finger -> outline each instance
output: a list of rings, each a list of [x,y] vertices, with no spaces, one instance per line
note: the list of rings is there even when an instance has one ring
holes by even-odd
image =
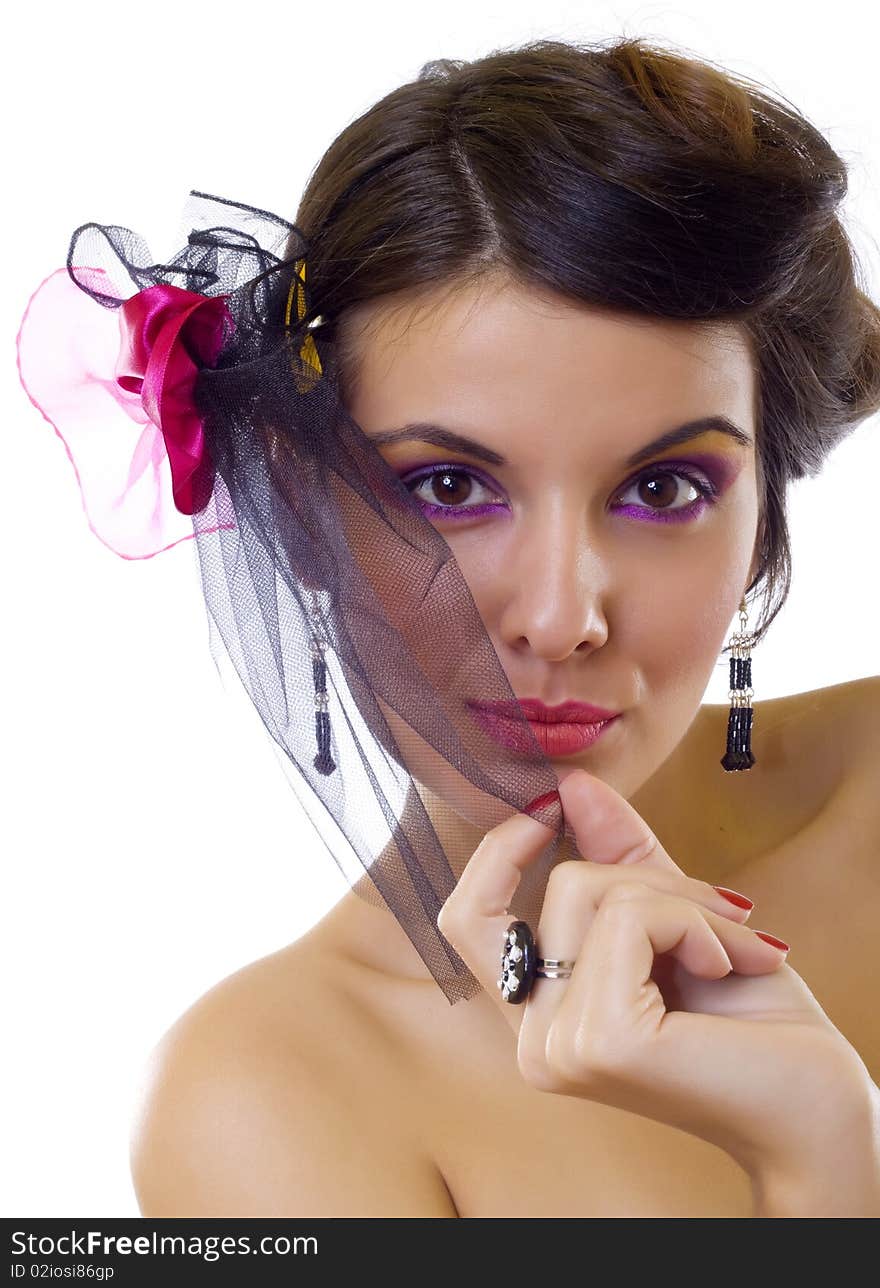
[[[503,1002],[497,987],[505,933],[512,918],[509,909],[525,868],[541,855],[556,833],[529,815],[518,812],[487,832],[468,861],[452,893],[443,905],[437,920],[438,929],[462,958],[489,994],[496,997],[512,1027],[518,1028],[521,1021],[521,1008]]]
[[[621,882],[610,888],[596,910],[552,1023],[590,1033],[604,1046],[619,1043],[622,1049],[647,1037],[660,1026],[666,1013],[662,995],[651,976],[656,954],[669,954],[697,978],[717,980],[731,973],[750,975],[773,973],[785,960],[785,953],[762,940],[752,929],[728,920],[679,897],[661,893],[639,883]],[[557,983],[537,978],[534,985]]]
[[[574,860],[561,863],[551,870],[535,938],[536,957],[579,960],[590,927],[600,907],[614,886],[629,883],[643,894],[646,890],[693,903],[697,907],[723,919],[742,924],[752,912],[732,905],[709,884],[689,877],[641,865],[623,868]],[[522,1056],[533,1064],[544,1048],[546,1037],[570,980],[547,979],[538,975],[533,983],[520,1029],[520,1047]]]
[[[580,952],[587,932],[599,906],[614,885],[627,882],[670,896],[689,900],[706,911],[742,925],[751,914],[752,909],[744,909],[732,904],[709,883],[662,869],[655,869],[641,865],[624,867],[573,860],[557,864],[550,873],[535,938],[537,956],[574,960]],[[536,993],[535,1006],[538,1012],[552,1004],[553,990],[542,989]]]
[[[685,875],[665,850],[658,839],[632,805],[603,780],[580,768],[560,779],[558,790],[567,824],[573,832],[579,852],[585,858],[594,863],[625,865],[636,864],[664,869]]]
[[[745,908],[731,902],[711,883],[663,868],[654,868],[644,865],[604,865],[576,859],[559,863],[550,871],[537,934],[549,933],[553,938],[576,936],[579,945],[596,908],[612,886],[621,882],[636,883],[670,895],[688,899],[711,912],[742,924],[751,916],[753,906]]]

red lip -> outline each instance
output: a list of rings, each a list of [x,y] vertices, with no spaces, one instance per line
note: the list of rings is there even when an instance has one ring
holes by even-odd
[[[580,752],[591,746],[605,731],[616,723],[618,717],[594,723],[531,720],[527,723],[532,736],[526,732],[521,716],[515,721],[481,707],[473,706],[474,721],[497,742],[516,751],[531,753],[536,741],[547,756],[554,757],[565,756]]]
[[[473,707],[509,719],[521,719],[523,714],[529,721],[555,723],[594,723],[612,718],[621,713],[572,700],[550,708],[538,699],[520,698],[515,703],[505,702],[486,702],[474,701],[469,704]]]

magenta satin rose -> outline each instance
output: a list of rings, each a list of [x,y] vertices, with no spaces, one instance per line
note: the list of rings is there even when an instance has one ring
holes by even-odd
[[[184,514],[198,513],[206,505],[213,486],[214,473],[201,422],[195,410],[194,389],[199,367],[215,365],[232,320],[224,296],[209,297],[168,284],[157,284],[126,300],[119,310],[121,342],[115,375],[120,386],[128,392],[139,394],[146,415],[162,432],[170,464],[174,505]]]

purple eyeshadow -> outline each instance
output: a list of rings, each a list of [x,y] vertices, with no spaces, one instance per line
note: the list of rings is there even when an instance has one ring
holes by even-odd
[[[616,514],[634,518],[637,522],[646,522],[677,523],[690,521],[697,517],[711,502],[707,497],[700,497],[691,504],[674,509],[670,508],[653,510],[649,507],[643,506],[625,506],[615,509]]]

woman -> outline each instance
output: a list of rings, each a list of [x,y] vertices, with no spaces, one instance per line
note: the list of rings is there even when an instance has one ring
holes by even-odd
[[[346,407],[451,546],[517,698],[594,703],[615,716],[578,752],[538,730],[557,775],[572,861],[553,868],[535,937],[542,952],[578,961],[568,979],[537,978],[524,1005],[508,1005],[495,983],[511,898],[550,833],[521,811],[492,827],[468,786],[442,773],[438,755],[385,703],[380,704],[431,820],[444,837],[457,882],[437,924],[483,986],[480,995],[450,1008],[395,917],[351,893],[300,941],[239,971],[199,1000],[158,1044],[133,1141],[133,1175],[144,1216],[880,1215],[880,1142],[875,1138],[880,1031],[868,990],[875,972],[878,676],[758,704],[756,765],[746,774],[722,770],[727,707],[699,706],[734,613],[759,584],[773,609],[754,638],[757,645],[787,595],[790,567],[784,506],[787,482],[816,471],[851,427],[880,408],[880,313],[857,287],[853,253],[835,211],[846,189],[845,167],[820,134],[794,112],[720,71],[630,40],[588,49],[548,41],[465,64],[435,63],[351,124],[321,159],[296,218],[316,243],[308,270],[341,351]],[[750,899],[771,942],[751,933]]]

